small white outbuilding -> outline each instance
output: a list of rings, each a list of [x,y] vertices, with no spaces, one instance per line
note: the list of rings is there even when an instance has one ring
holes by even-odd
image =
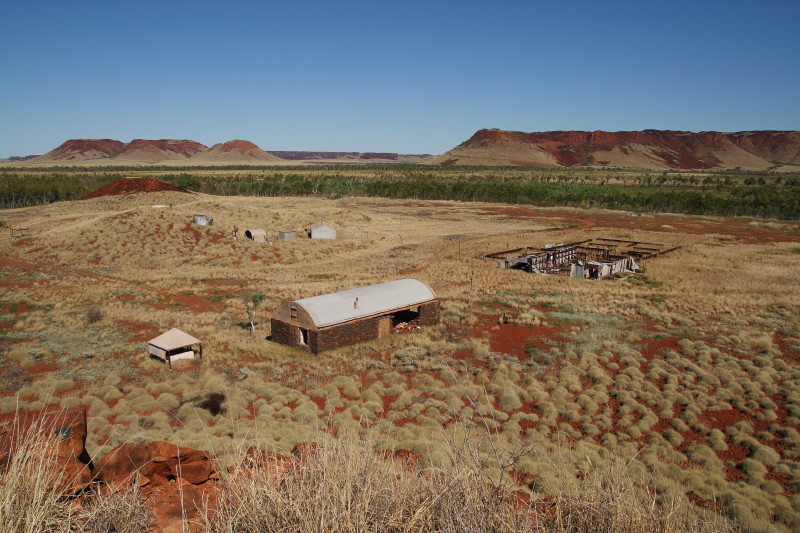
[[[325,222],[316,222],[310,226],[309,237],[312,239],[336,239],[336,229],[329,224]]]
[[[266,231],[262,229],[249,229],[244,232],[245,237],[254,241],[259,242],[267,242]]]
[[[163,360],[171,367],[173,361],[184,360],[193,360],[196,352],[201,360],[202,358],[202,341],[176,328],[171,329],[148,342],[150,355],[157,357]]]

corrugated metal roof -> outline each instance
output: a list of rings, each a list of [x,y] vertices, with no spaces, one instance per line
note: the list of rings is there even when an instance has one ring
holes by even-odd
[[[263,229],[249,229],[245,231],[245,237],[251,239],[255,241],[266,242],[266,231]]]
[[[201,343],[201,341],[190,335],[176,328],[172,328],[172,329],[149,341],[149,344],[168,351]]]
[[[382,313],[394,309],[412,306],[435,299],[435,295],[427,285],[418,280],[409,278],[363,287],[297,300],[293,303],[298,305],[305,309],[318,327],[322,327]],[[356,298],[359,302],[356,308]]]

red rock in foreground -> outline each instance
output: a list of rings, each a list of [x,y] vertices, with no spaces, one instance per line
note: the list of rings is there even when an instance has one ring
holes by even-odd
[[[8,467],[11,455],[16,451],[22,443],[28,442],[38,434],[54,439],[54,446],[46,449],[51,453],[55,470],[62,472],[60,490],[68,494],[74,494],[82,490],[91,482],[93,465],[85,446],[87,434],[86,413],[84,409],[72,409],[53,413],[23,412],[9,425],[0,427],[0,471]]]
[[[735,168],[764,170],[776,165],[800,163],[800,131],[755,131],[731,133],[654,130],[613,132],[560,131],[528,133],[493,129],[482,129],[475,133],[470,139],[453,149],[430,160],[428,164],[451,165],[513,165],[543,167],[599,166],[653,169],[690,169]]]

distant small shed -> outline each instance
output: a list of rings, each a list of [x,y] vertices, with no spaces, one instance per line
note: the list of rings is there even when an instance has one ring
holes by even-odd
[[[266,231],[262,229],[249,229],[245,231],[244,236],[247,238],[257,242],[267,242],[266,235]]]
[[[209,226],[213,225],[213,217],[205,215],[198,214],[193,215],[193,220],[194,224],[202,226]]]
[[[165,361],[171,367],[173,361],[182,360],[193,360],[196,352],[201,360],[202,358],[202,341],[176,328],[172,329],[149,341],[149,354]]]
[[[316,222],[310,226],[309,237],[313,239],[336,239],[336,229],[329,224],[325,222]]]
[[[279,231],[278,234],[278,240],[285,241],[290,241],[294,240],[295,236],[295,232],[293,231]]]

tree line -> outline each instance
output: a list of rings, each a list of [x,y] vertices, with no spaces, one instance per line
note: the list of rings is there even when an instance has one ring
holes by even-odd
[[[263,196],[322,196],[332,198],[347,196],[365,196],[404,199],[473,201],[549,206],[620,209],[642,212],[667,212],[708,215],[800,219],[800,181],[797,176],[771,176],[767,179],[751,176],[729,180],[718,174],[705,176],[713,180],[704,184],[705,178],[688,183],[675,182],[647,183],[643,180],[629,185],[582,179],[578,173],[567,174],[555,172],[536,173],[541,179],[531,179],[530,175],[468,169],[439,171],[410,166],[368,165],[356,167],[341,166],[292,168],[292,173],[252,170],[231,175],[217,173],[205,175],[198,171],[175,173],[159,173],[157,177],[187,190],[218,195]],[[117,169],[113,172],[72,172],[61,169],[53,172],[4,171],[0,171],[0,208],[22,207],[66,200],[75,200],[125,175]]]

